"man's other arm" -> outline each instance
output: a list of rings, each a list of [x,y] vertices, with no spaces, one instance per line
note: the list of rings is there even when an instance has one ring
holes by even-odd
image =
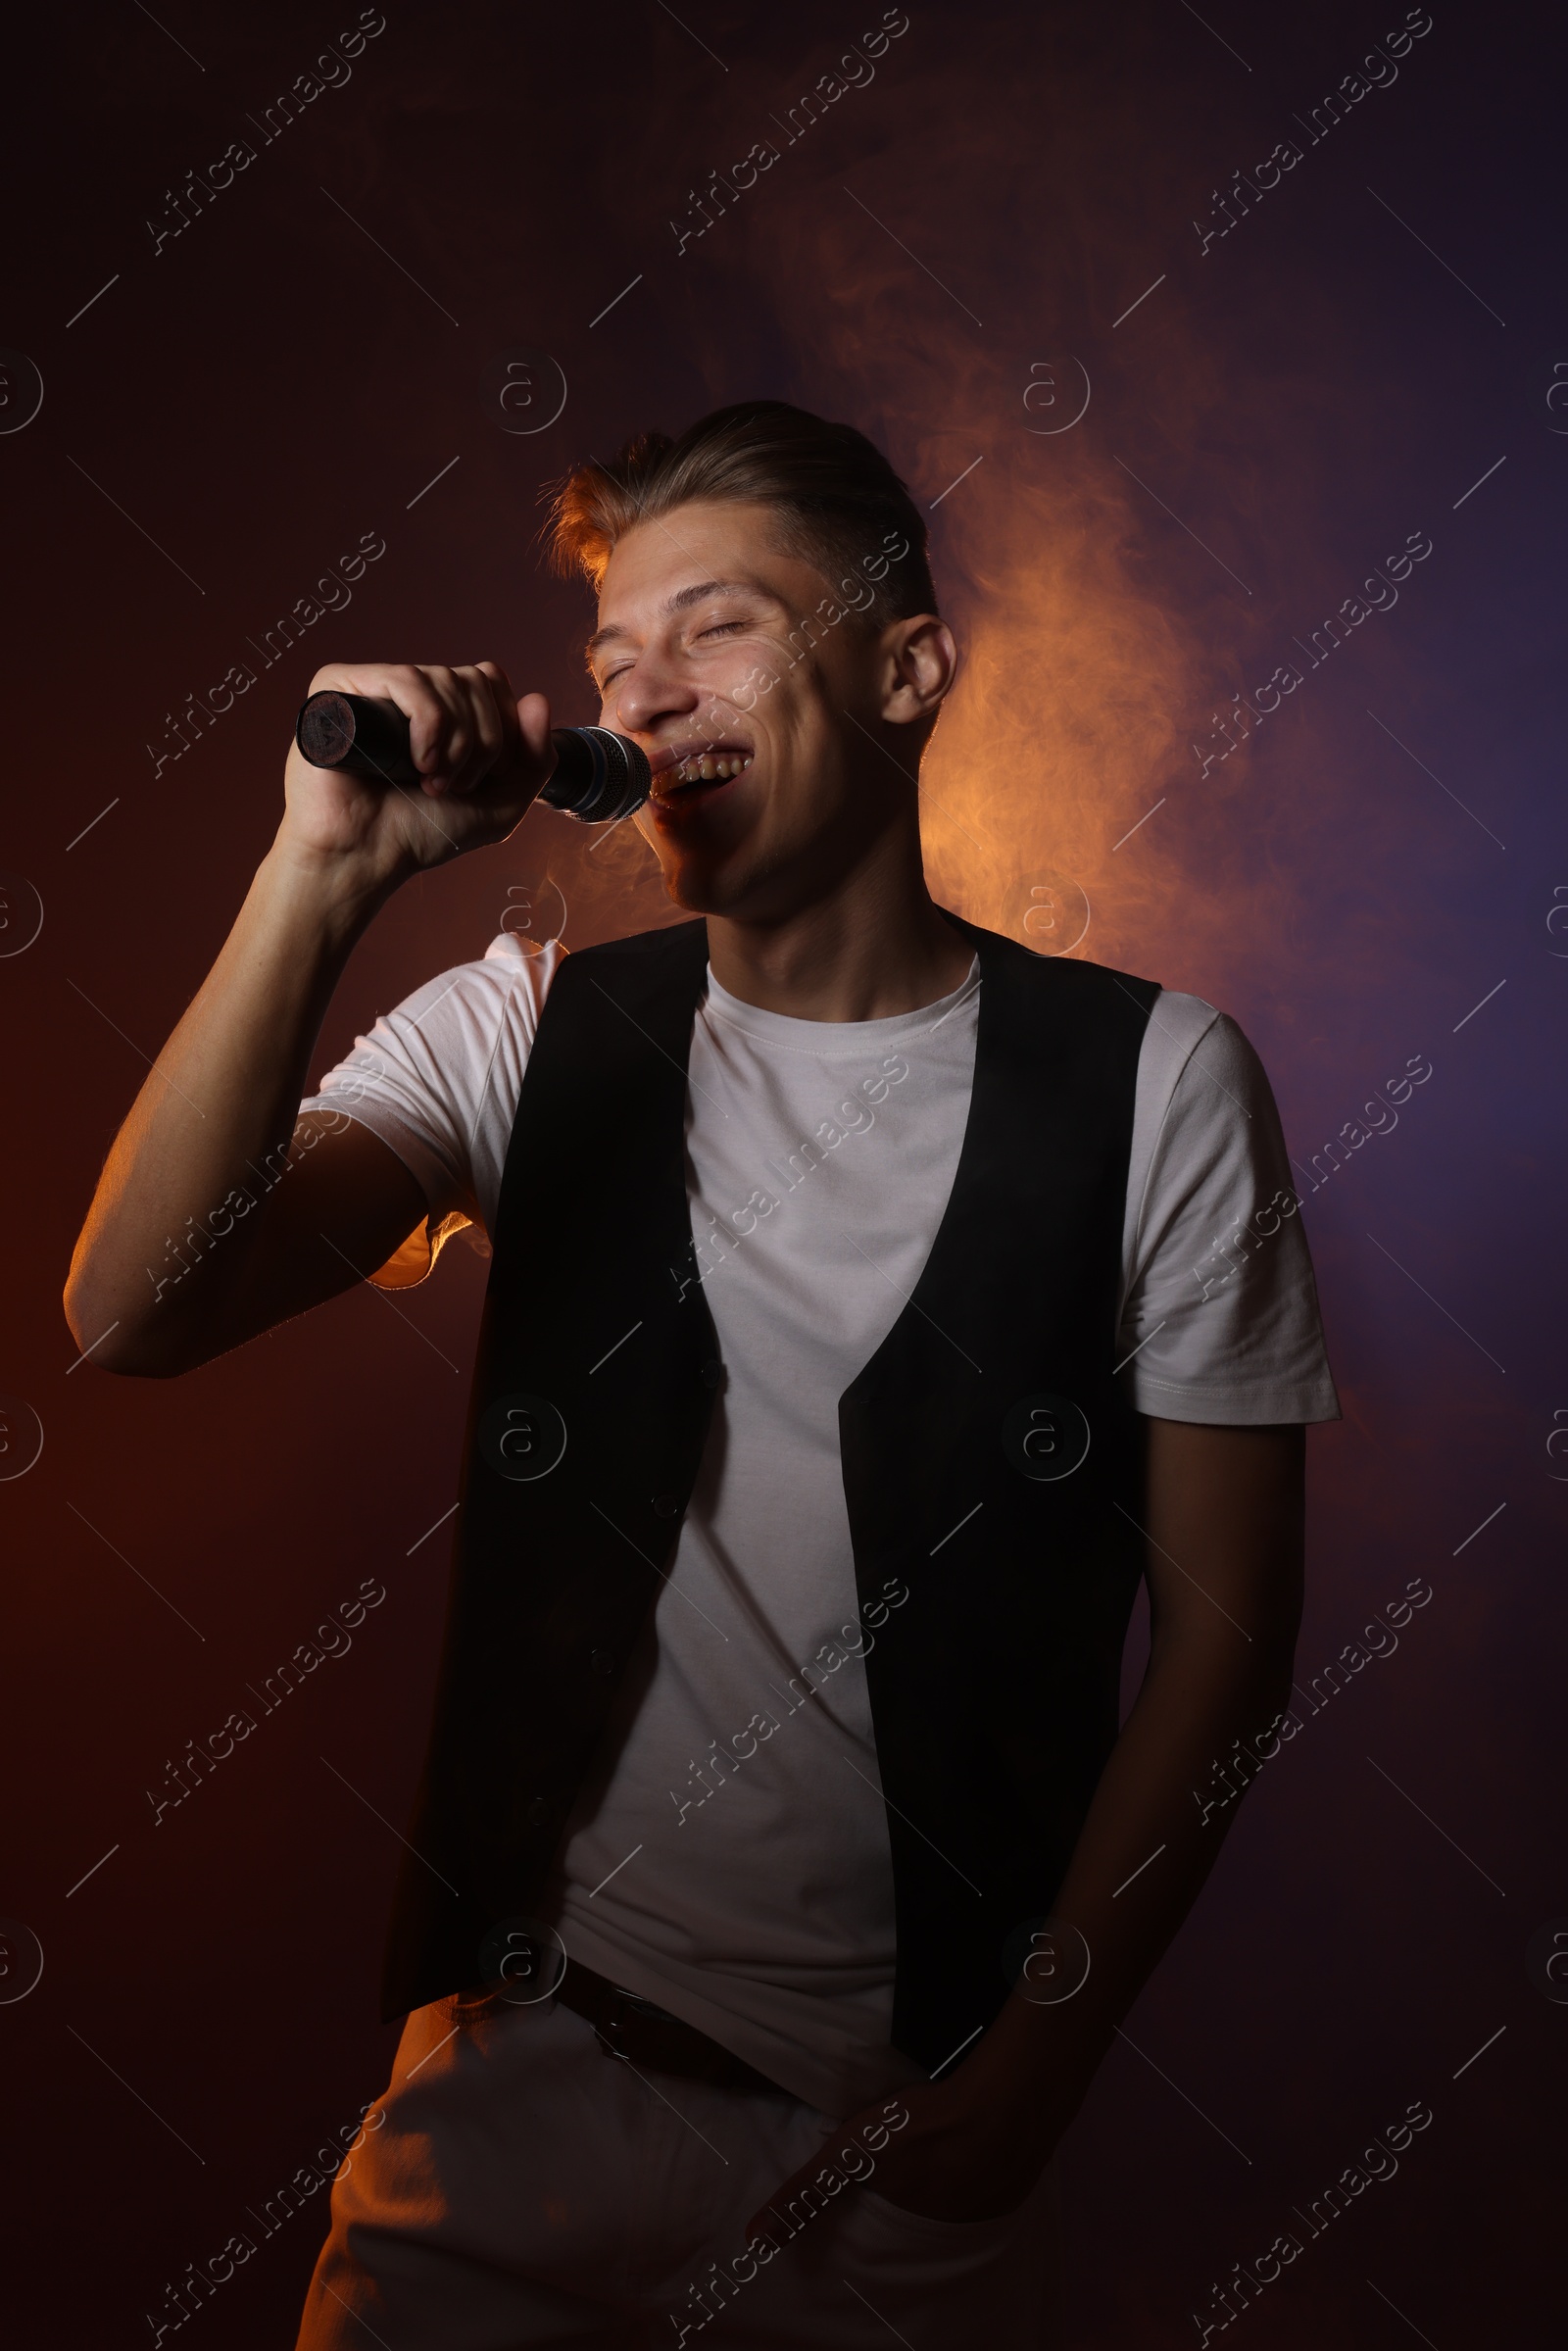
[[[179,1374],[373,1274],[424,1219],[427,1205],[417,1180],[379,1137],[331,1111],[297,1116],[321,1021],[352,950],[380,907],[408,876],[508,835],[552,768],[548,706],[539,694],[514,702],[504,674],[488,661],[468,668],[330,665],[312,684],[394,700],[408,714],[420,787],[398,792],[311,766],[291,748],[285,772],[285,816],[217,961],[158,1058],[109,1154],[73,1258],[64,1305],[76,1345],[107,1370],[154,1378]]]
[[[1287,1708],[1301,1603],[1304,1439],[1299,1426],[1227,1427],[1150,1419],[1147,1525],[1152,1645],[1144,1682],[1102,1774],[1053,1912],[1086,1938],[1089,1977],[1071,1996],[1051,2003],[1015,1990],[968,2057],[944,2079],[900,2092],[909,2120],[877,2162],[877,2186],[894,2204],[953,2222],[989,2218],[1022,2203],[1083,2098],[1119,2024],[1198,1896],[1238,1806],[1203,1807],[1235,1740],[1251,1749]],[[852,2117],[781,2192],[786,2198],[855,2129]],[[1059,1941],[1056,1982],[1072,1980],[1070,1937]]]
[[[1289,1706],[1303,1582],[1304,1431],[1300,1426],[1221,1426],[1150,1419],[1146,1532],[1152,1648],[1143,1683],[1106,1765],[1053,1911],[1083,1935],[1093,1957],[1088,1982],[1065,2002],[1038,2004],[1016,1991],[976,2049],[978,2091],[1014,2064],[1030,2084],[1017,2120],[1021,2135],[1038,2134],[1047,2155],[1078,2105],[1119,2024],[1195,1902],[1239,1808],[1223,1789],[1246,1790],[1246,1770],[1222,1782],[1215,1771],[1266,1741]]]

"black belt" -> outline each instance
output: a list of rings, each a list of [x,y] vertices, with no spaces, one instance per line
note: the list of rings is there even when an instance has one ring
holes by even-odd
[[[792,2095],[717,2041],[643,1996],[615,1984],[581,1963],[569,1960],[553,1995],[593,2026],[602,2053],[640,2068],[754,2092]],[[514,2004],[503,1993],[485,1990],[457,1995],[447,2003],[448,2013],[460,2026],[490,2017]]]

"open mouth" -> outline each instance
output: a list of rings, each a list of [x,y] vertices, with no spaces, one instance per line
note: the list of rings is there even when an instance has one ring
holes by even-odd
[[[711,794],[749,769],[754,756],[750,748],[736,744],[706,745],[689,751],[676,744],[667,746],[653,758],[653,800],[666,809],[677,804],[689,805]]]

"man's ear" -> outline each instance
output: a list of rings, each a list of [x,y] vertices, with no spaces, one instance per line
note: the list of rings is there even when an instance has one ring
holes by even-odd
[[[888,723],[910,723],[934,717],[956,677],[958,657],[956,639],[945,621],[929,612],[896,621],[884,633],[884,652],[887,662],[883,716]]]

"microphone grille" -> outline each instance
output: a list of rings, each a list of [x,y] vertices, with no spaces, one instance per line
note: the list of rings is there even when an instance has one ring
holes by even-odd
[[[548,804],[585,823],[612,822],[633,813],[650,796],[653,774],[646,755],[634,741],[601,726],[553,730],[559,757],[557,769],[539,796]]]

